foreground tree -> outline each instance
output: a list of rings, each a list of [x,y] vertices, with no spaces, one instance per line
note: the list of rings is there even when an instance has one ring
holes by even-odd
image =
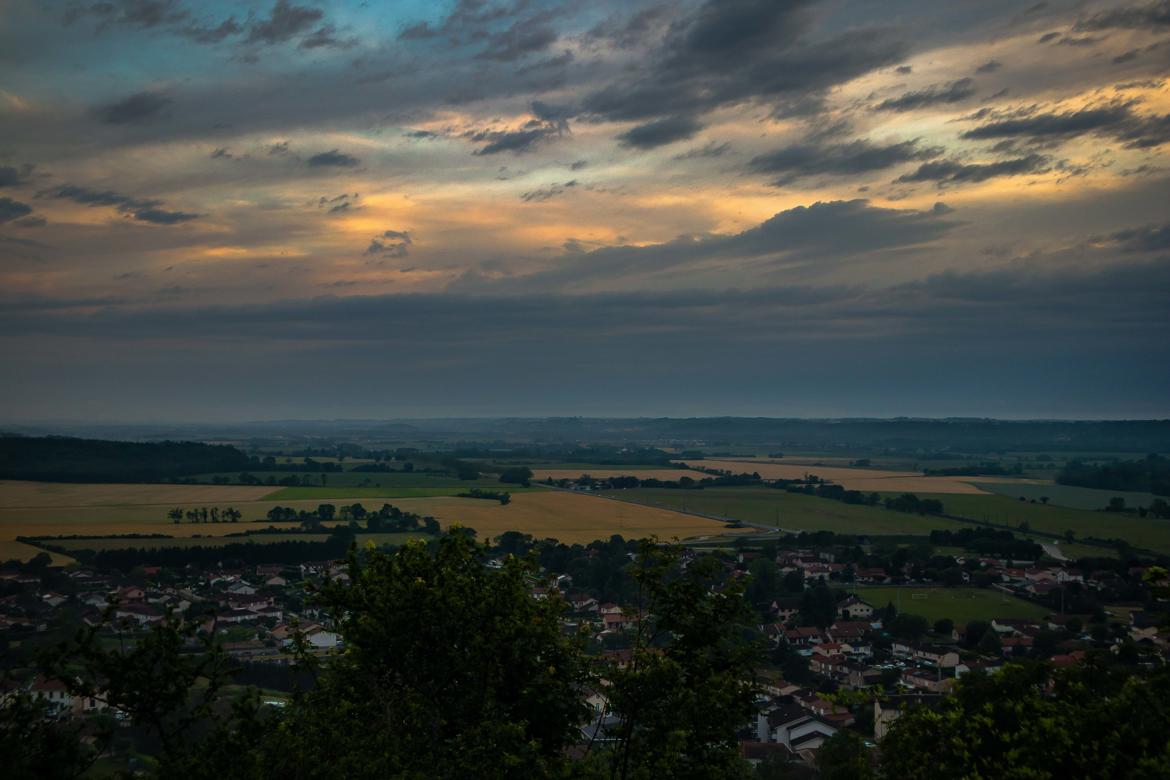
[[[1170,673],[1162,669],[1148,677],[1133,676],[1126,670],[1094,660],[1081,669],[1052,672],[1045,664],[1009,665],[996,675],[971,674],[963,678],[953,694],[934,707],[919,707],[900,717],[881,744],[883,777],[907,780],[934,778],[1165,778],[1170,774]]]

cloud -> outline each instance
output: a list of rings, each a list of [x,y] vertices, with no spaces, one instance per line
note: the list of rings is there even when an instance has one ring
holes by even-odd
[[[156,199],[142,199],[107,190],[97,190],[75,185],[64,185],[52,190],[40,193],[39,197],[48,197],[67,200],[93,207],[107,206],[116,208],[120,212],[136,220],[159,225],[173,225],[194,220],[203,215],[190,212],[163,210],[163,201]]]
[[[651,121],[687,118],[697,126],[699,117],[722,106],[746,103],[767,104],[775,113],[817,111],[824,91],[869,71],[901,60],[907,48],[878,29],[858,29],[825,38],[812,35],[816,20],[811,0],[782,3],[774,0],[706,0],[694,13],[673,23],[661,45],[647,53],[646,66],[632,70],[632,74],[585,95],[580,110],[593,117],[613,121]]]
[[[545,50],[557,40],[558,34],[548,23],[543,15],[519,20],[503,31],[490,37],[486,46],[478,57],[503,62],[512,62],[533,53]]]
[[[485,144],[473,153],[477,156],[484,156],[507,152],[516,154],[529,152],[541,145],[569,133],[569,126],[560,109],[536,100],[531,106],[533,117],[518,129],[503,130],[485,129],[466,132],[464,137],[474,143]]]
[[[907,162],[930,159],[945,152],[941,147],[924,147],[916,139],[902,142],[880,145],[864,140],[835,144],[797,144],[755,157],[748,165],[754,172],[779,175],[773,183],[781,187],[803,177],[819,175],[846,176],[874,172]]]
[[[674,156],[672,159],[680,161],[698,159],[709,159],[721,157],[727,154],[731,149],[731,144],[726,142],[721,144],[711,141],[703,146],[691,149],[685,152]]]
[[[168,96],[155,92],[139,92],[116,102],[98,107],[93,110],[93,114],[101,121],[108,124],[142,124],[152,121],[157,118],[172,101]]]
[[[944,160],[924,163],[915,171],[899,177],[898,182],[908,183],[934,181],[941,183],[977,183],[993,178],[1043,172],[1050,170],[1050,158],[1037,154],[1031,154],[1023,157],[987,163],[963,163],[953,160]]]
[[[1158,225],[1149,225],[1115,232],[1104,238],[1092,239],[1097,242],[1109,242],[1118,244],[1126,252],[1158,252],[1170,250],[1170,222]]]
[[[247,43],[277,44],[286,42],[296,36],[306,32],[323,18],[324,12],[319,9],[307,6],[297,6],[286,0],[276,0],[268,16],[257,19],[248,27]]]
[[[975,71],[978,74],[984,74],[996,72],[1002,68],[1002,63],[994,59],[992,59],[977,67]]]
[[[1078,20],[1074,28],[1078,32],[1107,30],[1112,29],[1127,29],[1150,30],[1170,27],[1170,0],[1157,0],[1159,1],[1114,8],[1096,13]]]
[[[5,197],[0,197],[0,224],[2,224],[16,220],[31,214],[33,210],[30,205]]]
[[[665,118],[639,125],[619,135],[619,142],[624,146],[639,149],[650,149],[684,140],[690,139],[702,129],[700,124],[691,117],[683,115]]]
[[[362,162],[357,158],[346,153],[341,152],[336,148],[331,150],[313,155],[308,158],[306,162],[309,167],[358,167]]]
[[[0,187],[12,187],[19,186],[27,182],[30,178],[35,166],[27,163],[19,166],[0,166]]]
[[[876,110],[904,112],[941,104],[950,104],[962,101],[975,94],[974,83],[971,78],[963,78],[944,85],[931,85],[925,89],[906,93],[899,97],[885,100],[876,106]]]
[[[319,28],[309,35],[302,39],[297,48],[302,49],[333,48],[344,49],[352,48],[357,45],[358,39],[353,37],[343,38],[338,36],[335,26],[330,23]]]
[[[379,236],[373,238],[364,253],[368,256],[378,256],[384,258],[399,258],[408,256],[410,247],[413,241],[410,233],[406,231],[386,230]]]
[[[534,202],[542,202],[563,194],[567,191],[578,186],[578,180],[571,180],[564,183],[555,183],[530,191],[526,192],[521,195],[521,200],[527,203]]]
[[[1036,142],[1051,142],[1094,133],[1111,136],[1132,148],[1147,148],[1160,145],[1170,140],[1170,115],[1137,115],[1129,104],[1117,103],[1072,111],[1032,113],[995,120],[962,133],[961,138],[973,140],[995,140],[1009,138],[1021,138]]]
[[[326,209],[328,214],[342,214],[348,212],[352,209],[357,210],[353,208],[360,196],[358,193],[343,193],[334,197],[321,196],[316,204],[319,209]]]
[[[566,261],[552,269],[509,280],[510,289],[555,289],[601,280],[611,284],[640,275],[669,273],[675,275],[682,270],[703,267],[724,269],[723,278],[730,280],[729,272],[744,269],[749,260],[757,275],[769,266],[778,267],[828,261],[838,262],[859,255],[875,256],[892,249],[904,251],[932,243],[960,223],[945,217],[945,212],[890,209],[873,206],[863,200],[819,202],[782,211],[756,226],[738,233],[725,235],[685,235],[669,242],[640,246],[605,247]]]

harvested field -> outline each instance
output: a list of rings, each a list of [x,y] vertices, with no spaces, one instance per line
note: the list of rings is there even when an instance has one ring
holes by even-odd
[[[724,533],[726,529],[722,523],[669,510],[632,504],[568,492],[549,490],[514,495],[510,504],[505,506],[489,501],[448,497],[405,499],[394,503],[404,510],[437,517],[445,528],[455,522],[475,529],[481,539],[497,536],[511,529],[539,537],[552,537],[566,543],[585,543],[619,534],[628,539],[656,535],[663,540]]]
[[[665,481],[676,481],[684,476],[697,480],[712,476],[711,475],[687,469],[637,468],[606,466],[567,468],[533,469],[534,481],[542,481],[550,477],[555,480],[566,479],[575,479],[585,474],[598,479],[620,476],[634,476],[640,479],[657,479]]]
[[[764,479],[799,479],[811,474],[849,489],[862,491],[965,494],[984,494],[985,492],[971,482],[977,481],[986,482],[993,481],[986,477],[927,477],[915,472],[802,465],[760,460],[703,460],[702,465],[706,467],[725,470],[735,473],[747,473],[758,472]]]
[[[11,560],[27,561],[44,551],[30,545],[12,540],[0,540],[0,562]],[[58,553],[49,553],[52,558],[51,566],[63,566],[74,562],[72,558]]]
[[[262,486],[135,484],[82,484],[12,481],[0,481],[0,509],[52,507],[82,507],[144,505],[178,506],[183,505],[226,505],[235,502],[255,501],[273,492],[275,488]]]
[[[326,534],[256,534],[244,537],[195,537],[164,539],[154,538],[133,539],[129,538],[87,539],[75,539],[46,542],[70,551],[80,550],[145,549],[204,547],[221,547],[225,545],[250,543],[257,544],[298,541],[321,542],[326,540]],[[401,544],[411,538],[426,538],[424,534],[400,533],[370,533],[355,535],[359,545],[368,541],[377,544]]]

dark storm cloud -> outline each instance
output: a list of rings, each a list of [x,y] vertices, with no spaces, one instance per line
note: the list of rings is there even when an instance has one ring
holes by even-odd
[[[164,202],[157,199],[142,199],[107,190],[99,190],[73,185],[64,185],[52,190],[40,193],[39,197],[48,197],[67,200],[93,207],[112,207],[133,219],[159,225],[174,225],[196,219],[203,215],[195,213],[162,209]]]
[[[0,166],[0,187],[13,187],[21,185],[29,181],[35,166],[27,163],[19,166]]]
[[[982,182],[992,178],[1021,175],[1042,172],[1050,169],[1050,159],[1040,154],[1031,154],[1023,157],[987,163],[963,163],[952,160],[946,160],[923,163],[915,172],[898,177],[897,182],[909,183],[933,181],[941,183],[973,183]]]
[[[141,124],[149,122],[157,118],[161,113],[172,101],[168,96],[155,92],[139,92],[123,99],[94,109],[93,113],[100,121],[110,124]]]
[[[546,49],[557,40],[558,35],[555,29],[550,26],[545,16],[537,16],[519,20],[503,31],[490,37],[488,43],[478,57],[503,62],[511,62]]]
[[[751,101],[769,105],[775,111],[817,111],[822,91],[881,66],[899,61],[907,48],[878,30],[858,30],[817,40],[811,35],[815,19],[812,0],[781,3],[770,0],[707,0],[689,17],[676,22],[659,48],[648,55],[652,65],[585,96],[581,104],[583,112],[593,117],[617,121],[643,121],[674,117],[696,117],[721,106]]]
[[[344,38],[339,36],[336,27],[331,24],[326,24],[314,31],[301,40],[297,47],[304,49],[331,48],[347,49],[357,45],[357,39],[352,37]]]
[[[1126,252],[1158,252],[1170,250],[1170,223],[1158,225],[1149,225],[1115,232],[1104,238],[1095,239],[1096,241],[1116,243]]]
[[[307,32],[324,17],[324,12],[319,9],[308,6],[297,6],[287,0],[276,0],[268,16],[256,20],[248,27],[247,43],[277,44],[286,42],[299,35]]]
[[[974,84],[971,78],[963,78],[944,85],[932,85],[922,90],[905,93],[899,97],[885,100],[876,106],[876,110],[903,112],[935,105],[957,103],[975,94]]]
[[[311,167],[357,167],[362,163],[357,157],[341,152],[336,148],[331,150],[313,155],[307,159],[306,164]]]
[[[1120,7],[1099,12],[1078,20],[1074,28],[1077,32],[1116,29],[1128,29],[1149,30],[1170,27],[1170,0],[1159,0],[1161,1]]]
[[[563,194],[567,191],[574,188],[579,184],[577,180],[572,180],[562,183],[555,183],[530,191],[524,193],[520,196],[522,201],[529,203],[546,201]]]
[[[817,261],[838,261],[861,254],[875,255],[890,249],[908,250],[938,240],[960,223],[945,217],[946,209],[923,212],[876,207],[863,200],[822,202],[781,211],[755,227],[733,235],[684,236],[658,245],[605,247],[563,262],[551,270],[508,280],[510,288],[554,289],[598,279],[613,281],[625,277],[665,272],[698,265],[719,266],[730,272],[741,266],[744,260],[761,261],[766,265],[802,264]]]
[[[685,160],[706,159],[718,158],[727,154],[731,149],[731,144],[726,142],[721,144],[711,141],[703,146],[691,149],[687,151],[674,156],[672,159],[681,161]]]
[[[507,152],[518,154],[528,152],[545,143],[569,133],[568,123],[563,119],[542,119],[541,116],[549,107],[538,102],[533,105],[533,111],[536,116],[519,129],[511,130],[482,130],[466,132],[463,136],[474,143],[485,144],[474,152],[477,157]]]
[[[32,213],[32,207],[27,204],[17,201],[7,197],[0,197],[0,224],[2,224],[16,220],[26,216]]]
[[[201,215],[196,213],[176,211],[169,211],[157,208],[146,208],[131,212],[135,219],[161,225],[171,225],[198,219]]]
[[[647,37],[669,20],[669,8],[664,5],[655,5],[636,12],[629,16],[617,15],[608,18],[591,29],[587,34],[587,39],[595,41],[603,41],[619,49],[625,49],[644,44]]]
[[[1086,134],[1103,134],[1114,138],[1133,148],[1150,148],[1170,141],[1170,116],[1142,115],[1135,113],[1130,105],[1120,103],[1065,112],[1032,113],[992,121],[962,133],[963,138],[973,140],[1021,139],[1038,142],[1058,141]]]
[[[753,158],[749,164],[752,171],[765,174],[779,174],[774,183],[779,187],[802,177],[826,174],[838,176],[858,175],[884,169],[907,162],[931,159],[942,154],[945,150],[940,147],[923,147],[915,140],[883,145],[874,144],[867,140],[856,140],[848,143],[832,144],[799,144],[790,146]]]
[[[689,139],[698,133],[703,128],[696,120],[688,116],[673,116],[639,125],[619,135],[618,140],[622,145],[638,149],[649,149]]]
[[[215,44],[243,32],[243,27],[236,22],[234,17],[229,17],[218,22],[194,19],[190,10],[177,0],[121,0],[117,2],[107,1],[75,6],[66,13],[63,20],[68,25],[83,17],[91,17],[98,22],[98,33],[114,25],[149,30],[163,30],[202,44]]]
[[[364,253],[368,256],[377,256],[383,258],[401,258],[409,255],[409,249],[413,242],[411,235],[408,231],[386,230],[380,235],[373,238]]]

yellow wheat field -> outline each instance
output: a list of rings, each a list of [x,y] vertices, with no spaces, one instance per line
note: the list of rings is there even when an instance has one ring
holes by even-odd
[[[982,494],[987,493],[966,480],[986,482],[988,477],[927,477],[915,472],[903,471],[891,471],[781,463],[773,461],[749,460],[705,460],[700,463],[705,467],[726,470],[736,473],[747,472],[758,472],[764,479],[799,479],[808,473],[840,485],[850,490],[885,492],[941,493],[962,494]]]
[[[664,541],[727,532],[723,523],[654,507],[642,506],[588,495],[548,490],[513,495],[510,505],[485,500],[442,497],[399,499],[393,503],[404,510],[437,517],[445,528],[456,522],[476,530],[481,540],[513,530],[531,534],[537,537],[550,537],[566,543],[586,543],[618,534],[629,539],[655,535]]]
[[[685,469],[633,469],[609,466],[568,469],[533,469],[534,481],[542,481],[550,477],[555,480],[566,479],[575,479],[585,474],[597,479],[621,476],[634,476],[640,479],[655,479],[673,481],[685,476],[697,480],[710,476],[703,473]]]

